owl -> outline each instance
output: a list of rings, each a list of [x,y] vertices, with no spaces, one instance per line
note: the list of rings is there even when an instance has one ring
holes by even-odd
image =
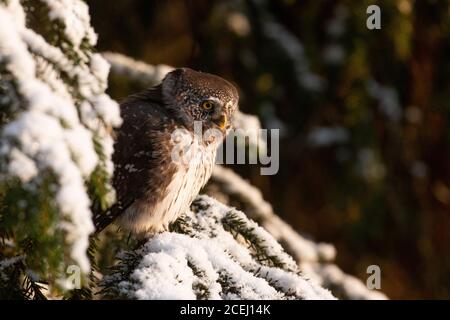
[[[217,149],[231,126],[233,116],[238,107],[238,92],[232,84],[220,77],[206,73],[198,72],[188,68],[180,68],[168,73],[159,85],[130,96],[123,101],[120,106],[123,123],[116,132],[113,157],[114,167],[113,185],[116,191],[117,202],[105,214],[97,215],[95,221],[97,232],[101,230],[114,220],[124,229],[136,235],[148,235],[168,230],[168,226],[187,210],[194,199],[211,176]],[[205,135],[208,131],[220,133]]]

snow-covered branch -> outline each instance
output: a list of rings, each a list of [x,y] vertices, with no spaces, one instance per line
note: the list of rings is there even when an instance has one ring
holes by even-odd
[[[212,195],[223,202],[237,207],[244,211],[250,218],[256,221],[270,233],[296,261],[303,274],[318,284],[331,290],[337,297],[345,299],[386,299],[385,295],[378,291],[368,289],[361,280],[345,273],[333,263],[337,252],[333,245],[322,243],[317,243],[301,235],[274,213],[272,206],[263,198],[260,191],[230,169],[220,166],[215,166],[211,179],[206,189],[207,193]]]
[[[118,53],[110,52],[103,52],[103,57],[110,63],[112,73],[126,78],[132,81],[135,81],[146,87],[160,83],[161,81],[167,73],[173,70],[174,68],[163,64],[154,66]]]
[[[103,275],[91,265],[96,249],[89,236],[93,232],[92,210],[108,208],[114,198],[109,181],[113,173],[111,158],[113,151],[112,129],[121,123],[118,104],[106,94],[110,64],[113,74],[147,87],[157,84],[172,68],[165,65],[152,66],[116,53],[94,53],[97,36],[92,28],[87,4],[80,0],[39,0],[40,10],[36,10],[34,1],[0,0],[0,105],[2,109],[0,120],[0,261],[0,284],[7,288],[0,296],[33,299],[60,297],[74,286],[65,278],[67,265],[77,266],[93,282],[102,277],[100,296],[108,298],[147,299],[334,299],[334,295],[346,298],[383,298],[381,294],[369,292],[359,280],[345,274],[333,264],[335,249],[331,245],[313,242],[300,235],[274,213],[272,207],[263,199],[261,192],[229,169],[217,166],[207,190],[226,204],[205,195],[198,197],[188,212],[171,226],[171,231],[155,235],[139,247],[121,252],[111,271]],[[302,51],[301,46],[284,47],[290,40],[289,32],[269,23],[265,28],[268,34],[282,39],[280,45],[292,58]],[[242,131],[260,129],[259,119],[239,112],[233,122]],[[311,75],[301,60],[297,72],[303,78]],[[72,290],[73,296],[82,295],[84,289],[90,294],[85,276],[82,290]],[[249,145],[264,148],[264,141],[250,140]],[[45,28],[33,28],[33,21],[45,21]],[[45,281],[45,295],[40,291]],[[122,242],[114,250],[129,243]]]
[[[104,278],[103,284],[104,288],[103,293],[105,297],[114,298],[149,299],[334,299],[330,292],[312,283],[299,274],[298,266],[270,234],[251,220],[242,212],[227,206],[207,196],[199,196],[193,204],[190,212],[178,220],[172,227],[173,231],[156,235],[141,247],[134,251],[122,252],[119,257],[120,261],[112,273]]]
[[[92,48],[98,39],[90,24],[90,18],[87,5],[81,0],[26,2],[9,0],[0,2],[0,82],[2,93],[2,118],[8,120],[1,124],[0,170],[0,187],[6,207],[2,213],[1,236],[13,231],[19,237],[36,240],[29,230],[36,232],[36,237],[53,234],[55,240],[46,242],[63,257],[67,256],[87,274],[90,270],[90,265],[86,252],[89,242],[89,235],[94,229],[91,218],[91,200],[106,202],[111,196],[106,194],[89,194],[87,185],[93,177],[105,181],[102,190],[110,189],[107,182],[112,174],[112,147],[111,128],[120,124],[121,120],[117,103],[104,93],[107,86],[109,66],[100,54],[93,53]],[[36,19],[34,5],[40,5],[47,14],[39,18],[46,22],[52,31],[39,33],[28,25],[27,19]],[[8,204],[9,196],[13,197],[15,192],[23,192],[17,206],[12,199]],[[58,243],[61,231],[64,243]],[[65,253],[65,244],[69,246],[69,254]],[[38,195],[47,191],[46,197]]]

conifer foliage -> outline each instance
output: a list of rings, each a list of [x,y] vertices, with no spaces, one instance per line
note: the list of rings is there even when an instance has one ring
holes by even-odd
[[[334,299],[329,291],[311,283],[300,275],[297,265],[268,232],[246,217],[244,213],[224,205],[208,196],[199,196],[192,206],[192,211],[177,220],[172,226],[172,232],[167,232],[157,235],[136,250],[120,252],[119,261],[110,274],[105,277],[102,283],[104,297],[113,298],[150,299]]]
[[[334,299],[331,293],[302,275],[296,261],[288,255],[274,237],[240,211],[206,196],[199,196],[189,211],[173,224],[170,231],[155,235],[142,243],[111,226],[94,238],[93,212],[105,211],[114,201],[114,191],[110,183],[113,172],[111,157],[113,150],[112,132],[121,122],[118,105],[105,93],[110,65],[94,49],[98,38],[90,24],[89,10],[85,2],[78,0],[0,0],[0,288],[0,298],[17,299],[105,298],[146,299]],[[143,68],[161,76],[169,67]]]
[[[121,124],[117,103],[105,94],[109,66],[101,56],[92,50],[98,38],[90,25],[90,18],[87,5],[81,0],[54,1],[50,0],[34,1],[2,0],[0,4],[0,103],[1,107],[0,156],[0,235],[1,239],[0,260],[0,296],[7,297],[41,298],[40,283],[44,283],[53,292],[71,288],[71,283],[65,281],[67,268],[71,265],[78,267],[81,274],[89,274],[90,263],[86,252],[89,244],[89,235],[94,229],[91,217],[93,207],[106,208],[114,198],[109,181],[112,174],[112,164],[110,160],[112,149],[111,127]]]

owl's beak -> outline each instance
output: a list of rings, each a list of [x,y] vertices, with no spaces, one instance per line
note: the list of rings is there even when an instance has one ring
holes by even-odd
[[[222,131],[226,129],[228,124],[228,119],[226,114],[221,114],[220,117],[215,120],[214,121]]]

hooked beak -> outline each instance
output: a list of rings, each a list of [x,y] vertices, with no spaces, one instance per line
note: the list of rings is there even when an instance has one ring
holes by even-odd
[[[228,119],[226,114],[221,114],[215,121],[214,119],[214,123],[223,131],[227,128],[228,124]]]

